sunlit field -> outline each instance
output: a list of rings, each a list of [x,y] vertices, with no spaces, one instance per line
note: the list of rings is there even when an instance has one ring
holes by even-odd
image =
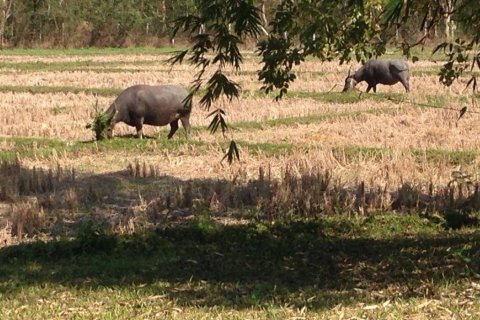
[[[169,128],[144,126],[145,140],[134,138],[135,128],[117,124],[112,140],[94,142],[94,134],[86,126],[95,113],[95,106],[106,110],[120,91],[134,84],[179,84],[189,88],[196,70],[188,64],[171,66],[167,61],[171,53],[152,50],[139,51],[9,51],[0,57],[0,249],[0,319],[68,319],[72,317],[98,319],[426,319],[473,319],[480,316],[479,237],[477,230],[480,199],[478,192],[480,141],[477,136],[480,111],[470,90],[465,90],[467,75],[448,89],[437,81],[441,63],[425,54],[419,62],[411,63],[410,93],[405,93],[402,85],[377,86],[377,93],[365,93],[366,84],[360,84],[357,92],[341,93],[347,71],[360,65],[308,60],[296,69],[298,77],[285,97],[277,102],[272,94],[264,95],[257,80],[258,58],[251,52],[245,52],[245,62],[240,71],[228,73],[243,88],[239,100],[220,99],[215,107],[226,109],[229,129],[225,135],[209,133],[210,112],[199,105],[200,96],[195,97],[191,119],[192,133],[187,141],[181,127],[171,141],[166,138]],[[239,145],[241,159],[230,165],[223,158],[231,138]],[[458,120],[461,107],[468,106],[468,112]]]

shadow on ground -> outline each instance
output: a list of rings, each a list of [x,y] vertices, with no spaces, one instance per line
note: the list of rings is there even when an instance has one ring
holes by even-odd
[[[24,244],[0,250],[0,292],[6,295],[17,294],[24,286],[51,284],[91,289],[102,287],[127,287],[142,284],[142,289],[152,294],[165,294],[181,305],[198,306],[220,306],[246,308],[267,303],[296,305],[319,309],[353,301],[351,297],[374,299],[385,299],[385,295],[408,297],[431,297],[436,295],[436,288],[443,283],[452,283],[469,278],[479,270],[480,234],[449,234],[416,238],[398,238],[387,240],[368,238],[351,239],[327,236],[322,231],[329,227],[320,222],[274,225],[256,224],[229,226],[201,223],[158,230],[131,236],[107,236],[85,231],[77,240]]]
[[[69,287],[92,290],[105,287],[126,288],[141,285],[141,291],[156,295],[166,295],[180,305],[193,306],[220,306],[244,308],[266,304],[328,308],[340,303],[353,303],[355,298],[371,300],[395,297],[436,297],[439,286],[470,279],[480,273],[480,237],[479,233],[437,231],[423,236],[403,235],[410,233],[395,232],[396,236],[373,236],[376,232],[351,232],[344,219],[330,220],[316,218],[311,222],[308,216],[300,217],[304,222],[295,222],[291,219],[272,219],[275,224],[264,221],[222,226],[198,211],[192,203],[195,191],[188,195],[188,186],[194,186],[200,196],[216,194],[222,196],[221,190],[229,186],[228,182],[211,180],[183,181],[174,177],[135,178],[122,171],[108,174],[79,177],[65,181],[46,185],[45,202],[56,195],[60,198],[52,212],[69,209],[69,202],[63,202],[62,189],[77,188],[83,210],[89,212],[88,207],[129,206],[141,194],[147,198],[156,199],[173,187],[189,204],[184,204],[197,217],[185,224],[159,224],[160,228],[131,235],[107,235],[93,224],[80,225],[76,240],[63,240],[29,243],[0,249],[0,294],[11,296],[22,293],[22,288],[35,285],[56,284]],[[259,192],[271,196],[270,182],[260,179],[249,182],[235,193],[224,194],[228,204],[255,204]],[[294,185],[292,199],[302,200],[307,191],[324,197],[322,190],[328,186],[323,176],[304,176],[301,184],[295,180],[285,182],[285,186]],[[27,182],[35,175],[19,166],[11,166],[3,170],[13,176],[24,175]],[[390,228],[391,224],[387,221],[369,228]],[[25,197],[30,189],[25,187]]]

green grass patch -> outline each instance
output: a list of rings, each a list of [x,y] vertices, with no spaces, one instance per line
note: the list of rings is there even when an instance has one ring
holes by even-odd
[[[89,142],[84,143],[90,148],[94,147],[101,152],[105,152],[119,150],[136,150],[142,152],[164,150],[177,150],[181,145],[189,144],[198,147],[206,146],[208,144],[200,141],[188,140],[184,138],[183,132],[178,132],[176,138],[168,140],[165,135],[159,134],[159,135],[144,139],[139,139],[135,137],[131,136],[116,137],[112,139],[108,139],[91,143]],[[95,146],[91,146],[91,144],[95,144]]]
[[[449,150],[434,149],[420,150],[412,149],[404,151],[413,155],[416,162],[421,163],[446,163],[450,165],[470,165],[474,164],[479,154],[476,150],[453,151]],[[369,160],[380,161],[386,157],[391,157],[396,150],[388,148],[364,147],[360,146],[349,146],[345,147],[333,147],[332,151],[335,157],[339,159],[344,159],[349,162],[368,159]],[[305,152],[309,150],[303,146],[296,146],[290,143],[253,143],[242,141],[237,141],[240,146],[248,147],[251,154],[263,153],[269,156],[292,154],[295,152]]]
[[[148,66],[161,65],[168,69],[162,69],[162,71],[167,71],[171,67],[167,60],[169,57],[165,56],[161,56],[157,59],[153,60],[138,60],[129,62],[115,61],[97,61],[93,60],[77,61],[69,61],[49,62],[39,61],[17,62],[0,61],[0,69],[6,70],[10,70],[18,72],[37,72],[41,71],[50,72],[89,71],[104,73],[137,72],[154,71],[151,69],[143,69],[135,68],[135,66]],[[254,70],[242,70],[238,71],[227,71],[227,74],[232,75],[246,75],[257,76],[258,71]],[[301,74],[309,74],[319,78],[325,76],[327,72],[319,71],[305,71]]]
[[[435,47],[423,47],[416,46],[418,47],[411,48],[410,52],[411,56],[415,56],[419,58],[419,60],[436,61],[444,61],[448,59],[443,53],[439,51],[432,55],[432,53]],[[377,59],[394,59],[407,60],[406,56],[404,56],[401,48],[395,47],[387,47],[385,53]],[[306,58],[306,60],[315,61],[321,61],[315,57],[310,56]],[[351,54],[350,58],[352,59],[352,62],[356,61],[355,55]]]
[[[12,145],[11,150],[3,151],[0,154],[0,159],[8,161],[14,160],[17,156],[21,158],[49,157],[55,154],[64,153],[75,155],[98,153],[106,153],[114,151],[123,151],[141,153],[157,152],[160,150],[176,150],[181,146],[186,144],[195,145],[198,149],[208,144],[199,141],[187,140],[183,137],[169,140],[162,136],[143,139],[134,138],[132,135],[99,141],[87,141],[83,142],[79,141],[63,141],[55,139],[19,137],[6,137],[0,138],[0,140]]]
[[[291,154],[299,148],[295,148],[293,144],[289,143],[266,143],[268,142],[260,143],[254,143],[240,140],[236,140],[236,143],[241,147],[248,148],[250,154],[254,155],[263,154],[270,156],[282,155]]]
[[[431,68],[419,69],[415,69],[411,70],[411,75],[414,76],[439,76],[440,71],[440,67],[436,68]]]
[[[424,47],[416,46],[418,47],[411,48],[410,52],[411,56],[417,56],[420,60],[437,61],[444,61],[448,59],[442,52],[438,51],[432,55],[434,47]],[[386,53],[380,58],[385,59],[406,59],[401,49],[395,47],[387,48]]]
[[[90,47],[92,48],[68,49],[47,49],[37,48],[33,49],[25,48],[20,48],[4,49],[0,50],[0,55],[9,56],[39,56],[43,57],[48,56],[65,56],[77,55],[81,56],[98,55],[114,55],[137,54],[170,54],[180,50],[185,50],[181,47],[176,48],[170,47],[155,48],[153,47],[139,47],[117,48],[100,48]]]
[[[327,103],[334,103],[345,104],[349,103],[353,104],[365,101],[386,102],[391,102],[396,104],[401,103],[409,104],[413,107],[421,107],[419,108],[430,107],[436,108],[446,106],[447,99],[447,95],[426,95],[425,101],[410,101],[408,94],[402,93],[385,93],[381,92],[373,93],[374,92],[368,93],[362,91],[336,92],[309,92],[289,91],[286,96],[287,99],[304,98],[308,98]],[[256,94],[261,95],[261,92]]]
[[[161,134],[157,136],[144,139],[140,139],[130,136],[117,137],[100,141],[70,142],[53,139],[39,138],[13,137],[8,137],[0,138],[0,140],[12,145],[11,150],[3,151],[0,155],[0,160],[11,161],[18,157],[22,158],[49,157],[55,154],[62,153],[66,153],[70,155],[79,155],[83,153],[107,153],[115,151],[132,152],[139,154],[158,152],[160,150],[165,150],[174,151],[187,144],[195,147],[197,152],[208,145],[218,146],[224,149],[228,146],[228,142],[214,143],[210,144],[205,142],[192,140],[187,140],[183,137],[179,137],[169,140]],[[240,146],[248,148],[249,152],[254,155],[261,153],[271,156],[282,154],[289,154],[293,152],[294,148],[292,144],[286,143],[275,144],[273,143],[253,143],[245,141],[236,141]]]
[[[241,319],[245,318],[268,319],[286,318],[305,307],[309,318],[334,316],[329,311],[337,305],[354,308],[358,315],[365,315],[365,304],[380,304],[389,299],[395,299],[396,305],[426,298],[437,298],[436,293],[468,288],[479,265],[480,239],[478,233],[466,230],[445,232],[419,216],[385,214],[374,218],[360,217],[351,219],[335,216],[319,220],[269,224],[254,223],[232,226],[220,225],[206,218],[199,218],[190,224],[123,236],[116,236],[99,233],[94,223],[86,223],[83,231],[76,240],[62,240],[24,244],[0,250],[0,314],[1,318],[58,319],[68,317],[127,318],[132,319],[157,318],[168,319],[223,318]],[[423,286],[429,284],[427,292]]]
[[[455,151],[435,149],[429,149],[425,150],[413,150],[412,152],[417,162],[430,162],[437,163],[446,162],[452,165],[469,165],[475,163],[476,160],[479,154],[477,150],[461,150]]]
[[[446,107],[447,105],[447,96],[443,95],[428,95],[427,94],[425,103],[418,103],[417,106],[421,108],[423,107],[432,108],[439,108]]]
[[[413,107],[421,107],[419,108],[430,107],[436,108],[446,106],[447,95],[427,95],[425,102],[410,102],[407,95],[399,93],[375,93],[355,92],[353,91],[345,93],[337,92],[310,92],[290,91],[285,98],[286,99],[310,98],[321,102],[342,104],[351,103],[356,103],[369,100],[381,102],[388,101],[398,104],[403,102],[409,104]],[[117,95],[125,89],[119,88],[90,88],[70,86],[44,86],[0,85],[0,92],[16,92],[14,93],[28,92],[34,94],[59,93],[72,93],[76,94],[81,93],[93,94],[108,97],[112,97]],[[265,97],[274,98],[274,94],[266,95],[260,91],[245,91],[241,93],[241,97]],[[201,90],[196,94],[201,95],[205,94],[205,90]],[[282,120],[272,120],[274,123]],[[462,97],[457,99],[462,102]],[[385,107],[379,111],[383,110],[387,110]],[[359,111],[359,113],[364,113],[364,111]],[[373,108],[371,112],[375,112]]]
[[[241,70],[239,71],[227,71],[225,72],[229,75],[248,75],[256,77],[258,77],[258,72],[261,70]],[[328,72],[320,71],[314,71],[307,70],[296,73],[299,76],[306,75],[310,75],[316,78],[321,78],[326,76]]]
[[[25,72],[36,72],[41,71],[56,72],[79,71],[96,71],[103,72],[103,70],[113,69],[119,72],[132,71],[128,69],[120,69],[119,66],[126,66],[130,65],[134,66],[143,65],[149,66],[164,63],[166,62],[166,58],[160,58],[157,60],[142,60],[131,62],[103,61],[73,61],[51,62],[36,61],[24,62],[12,62],[0,61],[0,69],[10,69]]]
[[[363,216],[358,216],[347,219],[339,219],[339,217],[329,217],[321,221],[324,234],[331,237],[336,237],[340,235],[347,238],[362,238],[385,239],[389,239],[397,237],[416,235],[426,236],[435,234],[443,229],[443,226],[414,214],[392,214],[378,213],[367,217]]]
[[[109,97],[114,96],[120,93],[124,89],[110,88],[86,88],[70,86],[29,86],[7,85],[0,85],[0,92],[7,92],[22,93],[27,92],[33,94],[40,94],[63,93],[72,93],[77,94],[82,93],[95,95]]]
[[[415,69],[411,72],[413,76],[435,76],[440,77],[440,71],[441,67],[440,65],[437,67],[421,69]],[[479,71],[474,71],[466,70],[462,73],[461,77],[470,77],[474,75],[478,77],[480,73]]]
[[[390,155],[393,150],[386,148],[367,147],[355,146],[348,146],[346,147],[334,147],[332,150],[335,157],[339,159],[344,159],[348,161],[348,162],[357,161],[361,159],[368,159],[376,161],[380,161],[386,156]]]
[[[13,144],[13,149],[0,152],[0,160],[10,161],[14,160],[17,156],[23,158],[23,157],[30,158],[37,156],[51,156],[53,152],[62,151],[67,148],[67,143],[60,140],[54,139],[37,138],[25,137],[2,137],[0,141],[9,142],[7,143]]]
[[[405,97],[405,95],[400,93],[383,93],[379,92],[375,93],[370,93],[354,91],[345,92],[310,92],[290,91],[286,94],[288,98],[310,98],[315,100],[324,102],[329,103],[339,103],[343,104],[350,103],[356,103],[361,101],[370,100],[376,101],[393,100],[397,101]]]
[[[168,140],[162,132],[156,136],[145,139],[138,139],[132,136],[117,137],[100,141],[70,142],[53,139],[17,137],[5,137],[0,139],[12,145],[11,149],[2,151],[0,160],[13,161],[17,156],[21,158],[49,157],[55,154],[64,153],[71,155],[76,155],[96,153],[107,153],[115,151],[130,152],[137,154],[153,153],[163,150],[174,151],[187,144],[196,147],[194,152],[198,152],[209,146],[217,146],[223,150],[227,148],[229,142],[211,143],[193,140],[186,140],[181,134],[175,139]],[[418,150],[404,150],[410,153],[418,163],[446,163],[450,165],[473,165],[479,155],[477,151],[473,150],[456,151],[436,149]],[[395,149],[355,146],[347,146],[345,147],[333,147],[332,151],[335,157],[350,162],[365,160],[381,161],[385,157],[393,156]],[[253,155],[264,154],[268,156],[274,156],[290,154],[297,152],[305,152],[309,149],[304,146],[300,146],[285,142],[272,143],[268,142],[255,143],[241,140],[237,140],[238,145],[248,149],[249,153]],[[195,128],[195,130],[202,130],[202,128]]]
[[[267,127],[287,126],[298,125],[306,125],[326,121],[344,118],[352,118],[359,117],[370,114],[374,114],[376,115],[394,112],[397,108],[374,108],[361,111],[341,112],[327,112],[319,114],[313,114],[308,116],[288,117],[276,119],[272,119],[263,121],[247,121],[231,123],[230,126],[234,129],[261,129]]]
[[[457,151],[437,149],[428,149],[422,150],[413,149],[405,151],[410,153],[418,163],[447,163],[450,165],[469,165],[474,164],[479,154],[477,150],[467,150]],[[348,146],[346,147],[334,147],[333,152],[336,157],[340,159],[344,159],[350,162],[362,159],[370,159],[376,161],[381,161],[384,157],[393,155],[395,149],[387,148],[366,147],[356,146]]]

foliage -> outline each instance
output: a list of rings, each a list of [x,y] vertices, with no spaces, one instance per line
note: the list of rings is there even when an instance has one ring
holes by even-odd
[[[223,95],[230,99],[238,97],[239,85],[229,80],[222,72],[224,64],[230,64],[238,71],[243,60],[238,46],[247,35],[257,40],[257,52],[261,59],[262,69],[258,72],[259,80],[263,82],[262,90],[268,93],[278,89],[276,99],[282,98],[287,92],[291,84],[296,78],[294,67],[302,63],[307,57],[312,56],[324,61],[339,59],[340,63],[348,62],[353,58],[362,62],[385,53],[385,47],[390,37],[388,31],[406,26],[412,16],[420,15],[424,17],[421,23],[421,29],[425,29],[424,36],[411,44],[406,37],[401,44],[404,54],[409,57],[411,48],[425,42],[428,32],[438,25],[441,17],[451,18],[456,7],[454,18],[465,28],[471,24],[476,25],[478,18],[478,6],[474,7],[473,1],[406,1],[398,0],[358,1],[348,0],[335,2],[303,0],[299,1],[285,0],[279,1],[269,25],[269,33],[266,38],[262,38],[260,14],[253,1],[225,1],[221,2],[205,0],[199,2],[198,13],[182,16],[176,22],[175,33],[180,29],[192,36],[193,48],[178,53],[172,60],[173,64],[182,62],[190,52],[189,62],[201,68],[195,78],[193,86],[195,92],[199,90],[203,83],[203,77],[208,66],[219,63],[218,69],[207,83],[207,91],[200,102],[208,108]],[[458,39],[453,42],[446,41],[438,46],[433,52],[443,49],[449,60],[440,71],[440,80],[446,85],[450,85],[469,65],[472,70],[475,66],[480,67],[480,53],[476,50],[480,37],[479,31],[471,31],[469,41]],[[226,130],[222,112],[217,112],[211,124],[212,132],[222,123],[222,132]],[[469,82],[475,92],[477,83],[475,74]],[[234,149],[229,148],[228,159],[233,159]],[[213,53],[213,58],[208,58],[207,53]],[[413,56],[412,61],[417,61],[419,57]],[[449,27],[449,20],[444,23]]]
[[[239,85],[228,78],[224,71],[227,66],[238,72],[243,61],[243,57],[238,46],[248,37],[257,38],[261,32],[261,21],[258,10],[255,6],[255,2],[250,0],[244,1],[216,1],[200,0],[198,5],[196,13],[183,16],[177,19],[173,37],[181,30],[192,35],[193,47],[178,53],[170,60],[172,64],[181,63],[186,59],[200,69],[193,80],[190,98],[200,90],[205,81],[205,74],[209,68],[215,68],[213,74],[207,82],[204,94],[200,101],[201,106],[209,110],[214,103],[219,97],[224,96],[230,101],[239,97]],[[220,126],[224,135],[227,129],[226,122],[224,118],[225,112],[221,107],[210,114],[213,118],[209,127],[213,133]],[[226,156],[230,163],[239,156],[236,144],[232,141]]]
[[[191,62],[198,65],[211,63],[209,59],[200,61],[200,56],[208,51],[215,52],[238,69],[242,59],[241,55],[236,46],[231,46],[232,51],[222,49],[223,44],[218,41],[211,41],[221,29],[226,36],[235,34],[230,32],[229,25],[242,25],[241,21],[249,21],[244,27],[247,35],[252,36],[258,40],[257,52],[261,58],[262,67],[258,74],[263,84],[262,89],[267,92],[278,90],[277,98],[281,98],[288,90],[291,84],[296,78],[294,67],[304,61],[309,55],[324,61],[339,59],[340,63],[348,62],[353,58],[360,62],[385,53],[385,46],[392,36],[391,30],[418,23],[418,16],[423,17],[419,27],[426,30],[424,36],[412,42],[408,37],[403,36],[400,44],[404,54],[410,57],[410,48],[420,44],[424,44],[431,32],[443,22],[444,17],[451,16],[465,32],[469,36],[469,40],[458,39],[441,43],[433,52],[443,49],[449,60],[441,71],[441,81],[448,86],[468,67],[480,66],[480,55],[475,49],[480,37],[479,32],[469,26],[478,24],[478,6],[474,6],[474,1],[402,1],[398,0],[382,1],[340,1],[333,3],[329,1],[295,1],[287,0],[277,1],[268,27],[269,33],[267,37],[259,37],[261,22],[258,18],[258,12],[252,8],[252,1],[223,2],[220,7],[213,1],[200,1],[200,8],[213,8],[208,13],[200,11],[198,15],[187,15],[177,20],[177,26],[184,26],[184,31],[193,35],[205,25],[207,32],[192,37],[197,56],[191,58]],[[210,90],[205,96],[205,103],[209,105],[224,92]],[[232,15],[231,11],[243,5],[251,7],[241,15]],[[186,52],[182,52],[174,62],[181,62]],[[470,83],[476,89],[476,80],[474,75]],[[213,24],[216,32],[207,26]],[[413,61],[419,60],[417,56],[412,56]],[[449,2],[452,8],[445,6]]]
[[[107,113],[103,111],[98,109],[98,100],[97,103],[95,107],[95,112],[93,121],[87,124],[85,128],[90,129],[94,132],[96,141],[97,140],[103,140],[107,138],[108,138],[108,133],[107,131],[110,126],[112,119],[112,117],[107,114]]]
[[[442,19],[449,17],[462,28],[464,32],[464,36],[451,39],[447,36],[444,41],[437,45],[432,54],[442,51],[447,58],[447,62],[445,62],[440,71],[440,80],[444,85],[449,86],[462,75],[464,71],[468,70],[473,71],[474,67],[480,69],[480,52],[478,51],[480,39],[480,8],[477,1],[467,0],[460,0],[454,1],[450,0],[436,1],[390,0],[386,11],[385,20],[388,25],[403,25],[409,23],[415,15],[421,15],[423,18],[419,28],[424,28],[428,32],[414,43],[403,42],[402,45],[405,55],[410,56],[410,49],[415,46],[420,44],[424,44],[430,34],[438,27],[442,25]],[[467,87],[471,86],[474,93],[477,91],[477,76],[472,73],[471,78],[468,82]],[[414,56],[414,61],[418,59]]]
[[[339,1],[334,3],[330,1],[296,1],[284,0],[277,6],[275,15],[270,23],[271,33],[267,38],[259,41],[257,49],[259,54],[262,58],[263,67],[259,74],[259,78],[263,83],[263,88],[267,93],[275,89],[279,89],[279,99],[287,92],[290,83],[294,81],[296,77],[293,71],[294,66],[300,64],[306,57],[311,56],[318,58],[323,61],[331,61],[338,58],[341,63],[350,61],[353,55],[357,61],[365,61],[374,56],[378,56],[385,52],[385,43],[380,37],[380,24],[379,15],[381,7],[372,5],[366,1]]]
[[[45,43],[56,46],[75,46],[79,47],[95,45],[100,46],[122,46],[131,42],[135,44],[147,42],[149,37],[167,37],[171,30],[171,19],[183,14],[194,10],[194,0],[141,0],[85,0],[69,1],[47,0],[30,1],[24,0],[4,0],[5,3],[10,4],[9,14],[0,18],[0,23],[4,24],[4,30],[0,30],[7,44],[18,46],[29,46]]]
[[[276,9],[276,14],[270,24],[272,30],[269,36],[258,43],[258,53],[262,58],[263,68],[259,73],[259,79],[264,82],[263,90],[267,93],[275,89],[280,89],[277,98],[281,98],[287,91],[291,82],[295,80],[295,75],[292,70],[294,66],[300,64],[308,55],[313,55],[323,60],[332,60],[340,56],[341,62],[350,60],[350,56],[353,52],[358,60],[364,60],[385,51],[385,44],[372,37],[380,31],[376,14],[379,6],[369,6],[357,1],[340,2],[336,5],[326,1],[302,1],[298,2],[282,1]],[[180,52],[171,59],[172,64],[181,63],[186,59],[200,69],[193,81],[192,94],[200,90],[204,82],[204,75],[208,67],[217,64],[217,69],[206,84],[206,91],[201,100],[201,104],[208,109],[220,96],[225,96],[230,100],[239,96],[239,85],[229,79],[223,72],[225,66],[230,64],[237,72],[244,59],[238,47],[246,37],[258,39],[262,33],[260,13],[253,1],[212,1],[204,0],[198,2],[198,12],[177,18],[174,35],[180,30],[192,35],[193,47]],[[211,114],[213,118],[210,127],[214,133],[220,125],[224,134],[227,128],[223,110],[219,108]],[[232,141],[226,156],[230,162],[239,156],[236,144]],[[348,20],[337,19],[339,15],[346,15]],[[210,52],[214,57],[208,56]]]

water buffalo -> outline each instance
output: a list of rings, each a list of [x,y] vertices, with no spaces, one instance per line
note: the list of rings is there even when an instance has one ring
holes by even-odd
[[[142,139],[143,135],[142,129],[144,124],[159,126],[170,124],[170,131],[168,135],[168,139],[172,138],[178,128],[178,120],[181,120],[184,129],[187,137],[190,131],[190,126],[189,119],[191,111],[191,100],[186,99],[189,94],[187,90],[177,85],[160,85],[156,86],[144,85],[136,85],[128,88],[121,92],[106,112],[110,120],[110,124],[107,130],[107,137],[112,137],[113,129],[116,123],[123,122],[128,125],[136,127],[138,137]]]
[[[368,85],[366,92],[369,92],[373,87],[373,91],[376,92],[376,85],[379,84],[392,85],[401,82],[407,92],[410,92],[409,82],[410,74],[408,65],[405,61],[397,60],[380,60],[372,59],[367,62],[353,74],[349,71],[345,81],[343,92],[347,91],[354,87],[358,82],[366,81]]]

